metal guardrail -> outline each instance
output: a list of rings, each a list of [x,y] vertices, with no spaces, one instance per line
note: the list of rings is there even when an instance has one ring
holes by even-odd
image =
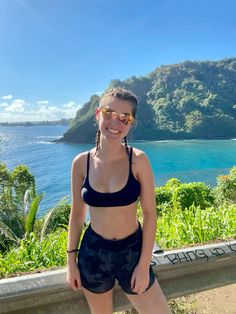
[[[230,241],[201,246],[185,248],[163,252],[158,246],[154,246],[152,261],[153,269],[156,275],[164,293],[167,298],[173,298],[227,285],[236,282],[236,241]],[[66,284],[66,269],[51,271],[0,280],[0,313],[28,314],[34,313],[39,314],[78,313],[85,314],[90,313],[85,299],[82,293],[71,290]],[[123,310],[131,307],[130,303],[116,284],[114,292],[114,311]]]

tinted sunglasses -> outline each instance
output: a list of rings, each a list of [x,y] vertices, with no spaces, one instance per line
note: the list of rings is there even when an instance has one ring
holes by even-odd
[[[98,111],[101,111],[104,119],[105,119],[109,120],[118,118],[122,123],[126,125],[130,122],[133,122],[134,118],[132,114],[130,113],[119,113],[112,109],[108,107],[103,107]]]

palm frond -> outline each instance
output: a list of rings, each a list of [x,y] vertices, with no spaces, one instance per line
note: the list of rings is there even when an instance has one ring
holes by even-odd
[[[41,193],[41,194],[36,196],[32,201],[29,211],[26,217],[25,230],[25,231],[29,233],[33,231],[35,221],[37,212],[38,210],[39,204],[41,201],[45,193]]]
[[[56,211],[57,213],[58,208],[66,203],[67,197],[68,196],[63,197],[55,206],[56,207],[54,207],[48,211],[48,212],[45,216],[43,226],[41,232],[40,242],[41,241],[42,241],[46,233],[48,227],[50,223],[51,219],[55,213]]]

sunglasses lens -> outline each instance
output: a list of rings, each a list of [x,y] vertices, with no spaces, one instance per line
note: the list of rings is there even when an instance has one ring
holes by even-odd
[[[106,119],[111,119],[113,114],[113,111],[109,110],[110,109],[103,108],[102,111],[103,117]]]
[[[131,121],[131,122],[133,121],[133,117],[132,114],[126,113],[118,113],[115,111],[108,108],[102,108],[102,114],[105,120],[106,119],[111,119],[115,117],[119,119],[122,123],[126,125]]]
[[[124,124],[128,124],[129,120],[129,116],[124,114],[119,114],[119,120]]]

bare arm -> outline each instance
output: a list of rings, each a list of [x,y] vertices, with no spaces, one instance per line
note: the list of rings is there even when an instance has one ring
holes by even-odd
[[[140,200],[142,210],[143,218],[143,233],[142,246],[141,253],[139,261],[134,270],[131,280],[131,284],[133,291],[139,294],[145,291],[149,284],[149,270],[152,254],[153,247],[155,238],[156,228],[156,206],[154,188],[154,181],[152,169],[148,159],[144,153],[140,151],[137,157],[138,179],[140,183],[141,187]]]
[[[69,221],[68,236],[68,242],[67,249],[72,250],[77,249],[85,219],[86,211],[86,205],[81,197],[81,189],[83,182],[84,177],[83,174],[83,169],[85,164],[84,162],[86,158],[85,154],[80,154],[72,161],[71,178],[71,183],[72,203]],[[68,253],[68,257],[67,262],[69,264],[74,264],[76,261],[76,252]]]
[[[141,185],[141,189],[140,200],[143,216],[143,241],[141,254],[139,264],[149,267],[151,260],[152,256],[152,252],[155,239],[156,229],[156,222],[157,218],[156,213],[156,204],[154,186],[154,181],[153,172],[150,163],[148,159],[143,152],[139,157],[139,167],[138,178]]]

